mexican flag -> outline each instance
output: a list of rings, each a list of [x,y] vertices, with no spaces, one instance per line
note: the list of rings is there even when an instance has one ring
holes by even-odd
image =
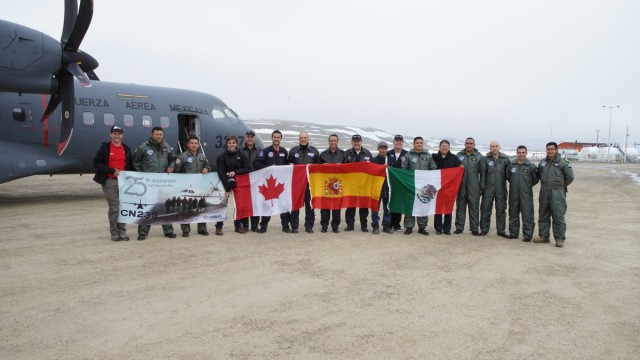
[[[289,165],[287,166],[272,166],[246,174],[236,176],[236,187],[233,191],[234,200],[236,205],[235,220],[251,216],[271,216],[300,209],[304,204],[304,199],[308,181],[306,171],[306,165]]]
[[[388,168],[387,170],[390,187],[390,198],[389,207],[391,212],[401,213],[413,216],[425,216],[435,214],[447,214],[452,213],[454,205],[461,182],[464,169],[457,167],[448,169],[436,170],[409,170],[393,168]]]

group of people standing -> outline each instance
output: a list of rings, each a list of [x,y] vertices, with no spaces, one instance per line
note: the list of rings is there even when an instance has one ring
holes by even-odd
[[[464,173],[456,201],[455,234],[463,234],[468,212],[471,233],[475,236],[488,235],[493,207],[496,211],[496,229],[499,236],[512,239],[519,239],[521,222],[523,240],[546,244],[550,241],[551,219],[556,246],[562,247],[565,239],[566,225],[565,220],[567,187],[574,179],[571,165],[558,154],[556,142],[546,144],[547,157],[536,167],[527,157],[527,147],[518,146],[516,159],[512,160],[502,152],[497,141],[491,141],[490,150],[485,156],[478,152],[473,138],[466,138],[464,149],[455,155],[451,153],[449,140],[441,140],[438,153],[429,154],[422,136],[414,137],[412,149],[405,151],[403,135],[395,135],[392,150],[384,140],[378,144],[376,157],[362,145],[362,137],[358,134],[351,136],[351,147],[346,150],[340,149],[338,134],[328,136],[328,148],[321,152],[309,143],[309,133],[302,131],[298,137],[299,143],[288,151],[281,146],[282,134],[278,129],[271,133],[272,144],[264,149],[256,147],[254,130],[246,131],[243,148],[238,148],[238,138],[232,135],[226,137],[225,150],[212,166],[199,150],[199,139],[194,136],[189,137],[186,151],[175,158],[169,145],[164,141],[162,127],[153,128],[150,138],[133,152],[122,142],[123,128],[114,125],[111,129],[111,141],[102,144],[93,160],[97,175],[93,179],[101,184],[109,205],[108,214],[112,241],[129,240],[124,224],[117,223],[118,199],[117,177],[120,171],[129,170],[148,172],[207,173],[215,168],[227,194],[235,188],[235,176],[267,167],[294,164],[308,164],[370,162],[403,169],[430,170],[463,167]],[[371,213],[371,227],[374,234],[380,234],[380,223],[385,234],[404,230],[404,235],[411,235],[417,222],[418,234],[429,235],[427,216],[414,217],[406,214],[401,226],[402,214],[389,212],[389,186],[385,180],[380,197],[382,216],[377,212]],[[267,233],[270,216],[255,217],[233,221],[236,233]],[[320,209],[320,232],[340,233],[341,210]],[[280,214],[282,232],[298,234],[300,226],[300,210]],[[434,214],[435,234],[452,234],[452,214]],[[308,187],[305,194],[304,232],[313,233],[315,213],[311,205],[311,193]],[[539,181],[541,185],[539,200],[539,236],[533,240],[534,227],[533,188]],[[369,232],[369,208],[357,208],[361,232]],[[356,208],[348,208],[345,212],[346,231],[355,231]],[[145,240],[151,225],[138,225],[138,240]],[[176,238],[172,225],[163,225],[164,237]],[[199,223],[197,231],[202,235],[209,235],[205,223]],[[181,224],[183,238],[189,236],[190,224]],[[223,222],[216,222],[215,235],[223,235]],[[507,234],[506,222],[507,202],[509,211],[509,226]]]
[[[562,247],[566,238],[566,223],[564,217],[567,209],[566,200],[567,187],[572,183],[574,176],[571,164],[559,155],[557,142],[546,143],[546,157],[536,166],[527,158],[528,148],[523,145],[517,146],[516,159],[512,160],[505,154],[501,152],[499,143],[495,141],[490,142],[490,151],[484,156],[476,150],[474,138],[466,138],[465,148],[456,155],[464,169],[464,175],[456,202],[455,235],[464,232],[467,210],[469,215],[470,229],[474,236],[485,236],[489,232],[492,209],[496,209],[496,229],[499,236],[511,239],[518,239],[522,228],[523,242],[549,243],[551,228],[557,247]],[[539,200],[538,237],[534,238],[535,222],[534,218],[533,187],[541,182]],[[506,224],[507,204],[508,204],[509,221],[508,234]]]

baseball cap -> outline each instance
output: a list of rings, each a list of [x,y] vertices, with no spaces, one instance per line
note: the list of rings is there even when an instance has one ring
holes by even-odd
[[[111,127],[110,131],[111,133],[115,132],[119,132],[123,133],[123,131],[122,127],[118,126],[119,125],[115,125]]]
[[[249,130],[247,131],[246,131],[245,135],[251,135],[255,136],[256,134],[254,130]]]
[[[352,136],[352,140],[362,140],[361,135],[357,134],[355,134]]]
[[[395,135],[394,140],[394,141],[399,140],[403,140],[403,136],[401,135]]]
[[[388,144],[384,141],[380,141],[378,144],[377,149],[378,147],[378,149],[382,147],[387,148],[388,148]]]

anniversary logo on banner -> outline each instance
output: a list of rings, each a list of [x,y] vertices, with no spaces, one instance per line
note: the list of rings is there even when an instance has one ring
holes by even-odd
[[[183,174],[149,173],[126,171],[122,171],[118,177],[119,189],[119,211],[118,222],[133,224],[147,224],[152,225],[224,221],[227,217],[227,200],[224,189],[216,172],[205,174]]]

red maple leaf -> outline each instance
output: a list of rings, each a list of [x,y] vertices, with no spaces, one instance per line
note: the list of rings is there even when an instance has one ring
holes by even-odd
[[[285,188],[284,184],[280,183],[276,184],[277,179],[271,175],[267,180],[266,186],[261,184],[258,188],[259,192],[264,196],[265,200],[271,200],[271,204],[273,207],[273,199],[278,199],[280,195],[284,192]]]

